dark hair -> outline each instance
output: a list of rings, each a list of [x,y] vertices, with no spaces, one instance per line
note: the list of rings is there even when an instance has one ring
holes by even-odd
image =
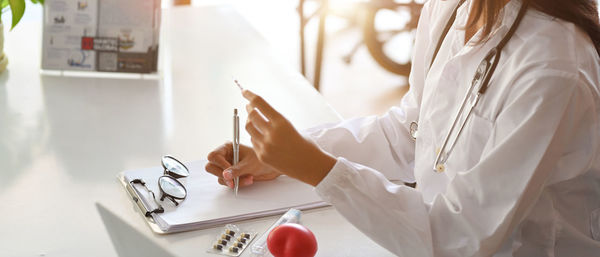
[[[597,4],[595,0],[520,0],[524,3],[528,4],[528,8],[532,8],[551,16],[573,23],[588,34],[600,56],[600,24]],[[499,20],[501,11],[506,1],[492,0],[474,0],[472,9],[473,15],[470,15],[465,29],[475,28],[480,18],[484,21],[482,41],[487,40],[493,29]]]

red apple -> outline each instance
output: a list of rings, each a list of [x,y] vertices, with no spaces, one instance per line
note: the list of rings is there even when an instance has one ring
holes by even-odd
[[[287,223],[278,226],[269,233],[267,240],[267,245],[269,250],[274,257],[313,257],[317,251],[317,242],[313,233],[307,228],[301,225],[293,223]]]

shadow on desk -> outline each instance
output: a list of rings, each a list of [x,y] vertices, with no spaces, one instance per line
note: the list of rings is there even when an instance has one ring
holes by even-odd
[[[107,231],[110,237],[114,247],[119,256],[145,256],[149,257],[158,256],[172,257],[172,255],[160,247],[155,244],[149,239],[142,234],[138,232],[132,227],[126,223],[99,203],[96,203],[97,210],[101,217]]]

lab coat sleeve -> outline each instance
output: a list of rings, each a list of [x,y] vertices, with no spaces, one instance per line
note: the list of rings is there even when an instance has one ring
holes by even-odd
[[[330,124],[305,131],[305,135],[325,151],[337,157],[343,157],[358,163],[375,168],[391,180],[400,180],[406,182],[414,182],[413,167],[415,141],[410,137],[409,128],[410,121],[405,108],[394,107],[381,117],[374,116],[350,119],[337,124]]]
[[[483,155],[479,163],[469,170],[460,171],[452,178],[443,194],[438,194],[431,203],[424,203],[420,193],[415,189],[390,183],[376,170],[339,158],[333,168],[316,188],[317,193],[359,229],[382,246],[400,256],[491,256],[500,246],[502,242],[522,219],[537,200],[551,172],[559,166],[557,162],[563,150],[562,143],[569,139],[578,119],[597,119],[580,106],[593,106],[589,91],[578,80],[576,76],[562,71],[549,71],[532,75],[520,75],[513,85],[505,106],[498,115],[491,135],[485,146]]]
[[[337,157],[341,157],[373,168],[382,173],[389,180],[399,180],[410,183],[414,182],[414,156],[415,142],[410,134],[410,124],[414,121],[418,121],[419,110],[424,80],[424,71],[420,67],[429,67],[425,64],[429,59],[422,56],[413,56],[413,62],[410,80],[410,88],[398,107],[393,107],[385,114],[379,117],[375,116],[351,119],[335,124],[327,124],[304,131],[304,135],[311,139],[323,149]],[[418,30],[413,53],[423,53],[429,44],[429,34],[427,30],[429,19],[429,3],[426,3],[421,13]]]

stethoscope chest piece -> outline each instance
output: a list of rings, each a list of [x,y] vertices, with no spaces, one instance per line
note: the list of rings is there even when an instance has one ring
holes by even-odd
[[[441,173],[445,171],[445,165],[443,164],[437,164],[435,168],[435,170],[437,173]]]
[[[414,121],[410,123],[410,135],[414,141],[415,139],[416,141],[418,134],[418,123],[415,121]]]

